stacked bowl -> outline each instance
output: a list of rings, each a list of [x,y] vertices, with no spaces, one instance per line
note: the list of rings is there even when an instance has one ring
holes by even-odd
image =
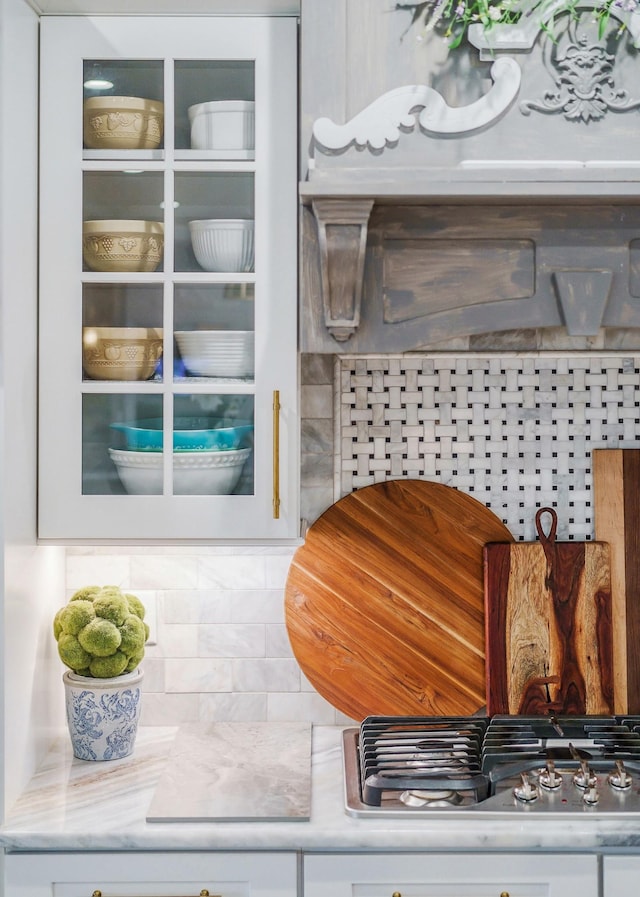
[[[209,272],[242,273],[254,271],[254,219],[201,219],[188,222],[192,247],[196,260],[202,269]]]
[[[82,250],[85,264],[89,270],[101,272],[154,272],[162,260],[164,247],[164,224],[158,221],[126,219],[104,219],[102,220],[84,220],[83,225]]]
[[[83,111],[83,138],[85,147],[100,150],[157,149],[162,142],[164,119],[164,106],[162,102],[139,97],[119,96],[88,97],[84,102]]]
[[[176,331],[175,338],[187,373],[194,376],[240,379],[254,377],[254,331],[193,330],[195,331]]]
[[[109,327],[83,327],[82,342],[83,371],[87,378],[101,380],[147,380],[153,376],[163,350],[163,331],[159,328]]]
[[[252,151],[255,145],[255,102],[238,100],[222,100],[199,103],[188,107],[188,115],[191,128],[191,148],[196,149],[223,152]]]
[[[230,494],[238,483],[244,466],[252,452],[251,444],[253,425],[247,421],[232,421],[210,418],[176,418],[174,422],[173,441],[173,494],[178,495],[219,495]],[[130,494],[157,495],[162,494],[164,461],[163,446],[163,428],[161,419],[145,419],[130,423],[113,423],[112,428],[123,434],[125,449],[110,448],[109,452],[125,491]]]

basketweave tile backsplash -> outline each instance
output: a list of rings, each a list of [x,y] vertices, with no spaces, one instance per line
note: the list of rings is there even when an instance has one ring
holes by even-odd
[[[301,367],[301,508],[308,524],[335,500],[357,488],[391,477],[422,477],[455,486],[490,506],[518,539],[535,539],[534,509],[551,505],[559,511],[559,538],[592,539],[591,460],[592,448],[640,447],[640,354],[584,354],[553,355],[417,355],[370,357],[303,355]],[[285,579],[295,547],[206,546],[72,547],[67,548],[67,591],[92,583],[116,583],[140,596],[150,609],[154,636],[145,658],[143,721],[146,725],[178,725],[185,722],[289,720],[328,724],[349,722],[317,694],[301,672],[288,643],[283,611]]]
[[[637,447],[640,443],[640,356],[419,356],[411,355],[379,358],[341,358],[338,362],[339,402],[337,483],[340,495],[388,478],[428,478],[461,489],[491,508],[504,521],[517,539],[535,540],[535,509],[547,506],[558,508],[558,538],[583,540],[593,538],[591,453],[594,448]]]

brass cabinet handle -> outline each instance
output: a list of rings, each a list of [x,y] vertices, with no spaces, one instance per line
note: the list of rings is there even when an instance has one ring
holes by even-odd
[[[500,897],[510,897],[509,892],[507,891],[502,891],[500,895]]]
[[[199,893],[199,897],[222,897],[222,895],[210,895],[209,889],[202,889]],[[99,889],[95,889],[92,894],[92,897],[103,897],[102,891]]]
[[[280,411],[279,390],[274,390],[273,393],[273,519],[279,519],[280,515],[280,457],[279,434]]]

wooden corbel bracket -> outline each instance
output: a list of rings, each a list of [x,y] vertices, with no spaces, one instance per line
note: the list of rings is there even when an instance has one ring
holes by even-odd
[[[320,259],[322,293],[325,327],[337,342],[346,342],[359,328],[365,255],[369,217],[374,203],[374,199],[345,199],[331,198],[312,200],[312,207],[317,222]]]

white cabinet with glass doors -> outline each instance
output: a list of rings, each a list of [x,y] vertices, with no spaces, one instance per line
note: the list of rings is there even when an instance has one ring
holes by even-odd
[[[39,537],[46,539],[288,539],[298,535],[296,260],[296,20],[288,17],[210,17],[44,17],[41,26],[41,152]]]

